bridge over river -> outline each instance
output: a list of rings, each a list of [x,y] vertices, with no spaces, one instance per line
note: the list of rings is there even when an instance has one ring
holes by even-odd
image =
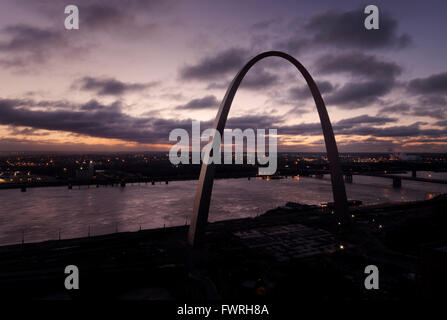
[[[371,173],[355,173],[345,174],[345,182],[348,183],[352,183],[353,181],[353,175],[357,175],[370,176],[384,178],[392,179],[393,181],[393,187],[398,188],[400,188],[402,184],[402,180],[406,180],[424,182],[442,184],[447,184],[447,180],[427,178],[417,177],[415,172],[414,170],[412,176],[404,176],[393,174]]]

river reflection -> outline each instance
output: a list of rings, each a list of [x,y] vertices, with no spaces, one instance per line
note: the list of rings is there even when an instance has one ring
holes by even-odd
[[[167,226],[182,225],[189,222],[197,181],[174,181],[167,184],[128,184],[125,188],[117,187],[87,187],[68,189],[63,187],[29,188],[26,193],[16,189],[0,190],[0,244],[20,243],[23,235],[26,242],[39,241],[58,238],[60,233],[62,238],[87,236],[89,230],[92,235],[103,234],[117,231],[135,231],[140,228],[145,229]],[[332,200],[330,180],[327,175],[322,179],[301,177],[276,180],[245,179],[227,179],[215,181],[209,219],[213,221],[244,217],[252,217],[290,201],[311,204],[318,204]],[[354,184],[346,184],[349,199],[361,200],[365,203],[376,203],[388,201],[415,200],[427,199],[441,193],[447,193],[447,185],[416,182],[403,180],[401,189],[392,188],[392,179],[361,176],[354,176]],[[430,175],[435,179],[447,179],[447,174],[427,173],[420,174],[424,177]]]

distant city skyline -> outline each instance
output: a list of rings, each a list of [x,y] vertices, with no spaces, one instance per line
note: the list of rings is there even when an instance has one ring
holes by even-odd
[[[415,4],[405,1],[374,1],[380,10],[380,29],[367,31],[363,26],[365,4],[354,1],[318,1],[298,3],[294,1],[142,1],[76,1],[80,14],[80,30],[64,30],[66,1],[19,2],[7,0],[1,3],[0,18],[0,151],[167,151],[172,145],[168,138],[173,128],[191,129],[191,120],[201,120],[202,129],[211,127],[219,105],[231,80],[249,58],[265,50],[283,50],[302,62],[317,82],[327,105],[340,152],[445,152],[447,143],[447,47],[444,33],[447,4],[441,0]],[[228,128],[278,129],[278,151],[324,152],[322,131],[311,95],[303,80],[288,63],[269,57],[250,71],[237,94],[228,121]]]

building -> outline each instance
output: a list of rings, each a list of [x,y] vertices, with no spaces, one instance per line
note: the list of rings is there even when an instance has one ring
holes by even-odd
[[[94,174],[94,166],[93,161],[90,161],[88,165],[86,167],[85,162],[83,166],[82,166],[77,170],[76,171],[76,179],[79,180],[89,180],[93,178]]]

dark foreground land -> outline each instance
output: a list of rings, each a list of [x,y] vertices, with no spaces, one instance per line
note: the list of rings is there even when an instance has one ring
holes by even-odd
[[[0,286],[2,299],[127,299],[197,301],[227,299],[242,301],[348,301],[367,300],[384,301],[434,299],[445,298],[447,287],[447,196],[441,196],[426,201],[351,208],[352,227],[339,226],[330,208],[310,207],[291,204],[271,211],[259,217],[220,222],[209,224],[206,244],[194,251],[186,245],[187,226],[76,239],[53,241],[0,247]],[[364,271],[367,265],[377,265],[380,273],[380,286],[378,290],[366,290],[364,284],[366,275]],[[65,290],[65,266],[73,264],[79,268],[80,290]]]

